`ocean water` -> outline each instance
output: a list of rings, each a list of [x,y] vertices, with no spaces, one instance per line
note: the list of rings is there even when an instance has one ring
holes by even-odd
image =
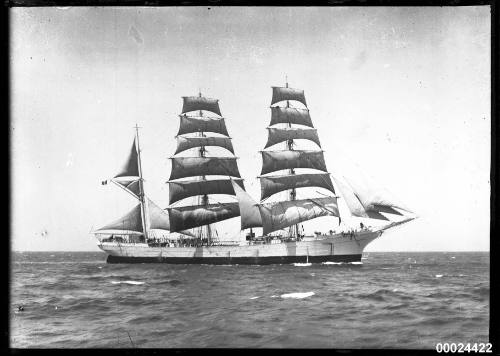
[[[11,347],[22,348],[188,348],[193,347],[352,348],[403,348],[434,349],[436,342],[488,342],[489,304],[489,253],[371,253],[359,264],[314,264],[308,267],[289,265],[257,266],[170,265],[164,264],[107,265],[104,253],[84,252],[27,252],[11,254],[10,337]],[[18,311],[18,305],[24,305],[24,311]]]

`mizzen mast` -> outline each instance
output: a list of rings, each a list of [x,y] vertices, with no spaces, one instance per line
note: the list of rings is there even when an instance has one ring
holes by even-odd
[[[147,211],[147,202],[145,198],[144,185],[144,181],[142,173],[141,154],[140,144],[139,137],[139,127],[136,123],[135,127],[136,133],[136,143],[138,172],[139,176],[138,183],[138,189],[139,187],[138,196],[140,201],[143,229],[145,240],[146,242],[149,237],[149,218],[148,220],[149,215]]]

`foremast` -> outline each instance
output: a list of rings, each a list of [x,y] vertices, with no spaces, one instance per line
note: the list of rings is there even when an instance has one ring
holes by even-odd
[[[303,90],[290,88],[287,82],[285,87],[272,87],[273,93],[271,103],[271,121],[268,127],[268,140],[262,152],[262,168],[260,176],[261,194],[260,203],[256,203],[244,190],[234,185],[240,208],[242,230],[247,228],[258,227],[263,227],[263,235],[267,235],[275,231],[288,229],[288,238],[299,240],[298,223],[322,216],[338,216],[338,212],[336,196],[325,195],[320,198],[297,199],[297,189],[301,188],[314,187],[324,188],[335,194],[334,188],[327,170],[322,150],[296,150],[294,140],[299,139],[311,141],[321,148],[317,132],[312,123]],[[287,199],[283,201],[264,203],[266,199],[280,192],[287,192]],[[285,142],[286,150],[265,150],[270,147]],[[298,173],[295,169],[307,169],[313,171],[308,173]],[[271,173],[287,171],[287,174],[269,175]],[[287,106],[280,106],[284,101]]]

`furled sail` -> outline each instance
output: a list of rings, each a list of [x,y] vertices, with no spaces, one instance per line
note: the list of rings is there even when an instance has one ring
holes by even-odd
[[[233,145],[230,138],[224,137],[182,137],[180,135],[177,139],[177,148],[174,154],[177,154],[186,150],[193,148],[205,146],[216,146],[221,147],[226,149],[232,153],[234,153]]]
[[[279,170],[298,168],[308,168],[320,170],[326,172],[327,170],[322,151],[288,151],[261,151],[262,155],[263,163],[261,174],[265,174]]]
[[[134,195],[138,198],[139,198],[140,194],[140,188],[139,179],[135,179],[119,180],[114,179],[113,182],[114,182],[133,194]]]
[[[218,100],[216,99],[207,98],[199,96],[191,96],[187,97],[183,97],[183,104],[182,113],[194,111],[203,110],[209,111],[221,116]]]
[[[130,154],[123,167],[120,171],[115,177],[115,178],[119,177],[134,176],[138,177],[139,175],[138,160],[138,155],[136,147],[136,143],[135,138],[130,153]]]
[[[172,166],[170,180],[187,177],[210,175],[222,175],[240,177],[240,175],[235,157],[176,157],[171,158]]]
[[[204,206],[198,205],[172,208],[168,208],[168,212],[169,212],[171,232],[177,232],[188,229],[206,225],[225,220],[231,218],[239,216],[239,208],[238,203],[219,203],[217,204],[209,204]]]
[[[272,87],[273,92],[272,97],[271,105],[272,105],[281,101],[290,100],[300,101],[303,105],[307,106],[303,90],[285,87]]]
[[[337,198],[333,197],[308,199],[265,204],[259,205],[263,224],[263,234],[265,235],[278,230],[286,228],[304,221],[310,220],[322,216],[339,216],[337,202]]]
[[[271,196],[272,195],[286,190],[307,187],[318,187],[327,189],[336,194],[329,174],[320,173],[318,174],[301,174],[277,176],[264,176],[260,177],[261,189],[261,200]]]
[[[230,180],[226,179],[216,179],[212,180],[190,181],[179,181],[169,182],[169,205],[177,201],[193,196],[209,194],[221,194],[236,195]],[[242,179],[233,179],[237,184],[243,188],[244,188],[243,181]]]
[[[277,106],[275,107],[271,107],[271,119],[270,126],[277,124],[298,124],[310,127],[314,127],[310,115],[309,110],[305,109],[301,109],[282,107]]]
[[[138,233],[142,233],[143,231],[141,212],[141,207],[139,203],[137,206],[136,206],[124,216],[121,218],[116,220],[111,223],[104,226],[95,231],[121,231],[129,233],[132,232]]]
[[[238,201],[241,219],[241,230],[254,227],[262,227],[262,222],[261,215],[258,203],[254,201],[250,195],[235,182],[235,180],[231,179],[234,191]]]
[[[286,141],[293,139],[304,139],[309,140],[315,143],[320,147],[321,147],[318,135],[316,129],[309,129],[287,128],[268,128],[268,140],[264,148],[267,148],[278,143]]]
[[[211,132],[229,136],[228,132],[226,127],[224,118],[195,117],[180,115],[180,123],[179,130],[177,135],[181,135],[193,133],[204,132]]]

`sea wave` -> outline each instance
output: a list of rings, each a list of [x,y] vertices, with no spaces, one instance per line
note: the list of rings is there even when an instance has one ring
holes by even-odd
[[[301,299],[309,297],[314,295],[316,293],[312,292],[297,292],[293,293],[283,294],[282,293],[281,298],[287,299],[288,298],[297,299]]]
[[[138,285],[142,285],[146,283],[144,282],[128,280],[126,281],[111,281],[112,284],[123,284]]]

